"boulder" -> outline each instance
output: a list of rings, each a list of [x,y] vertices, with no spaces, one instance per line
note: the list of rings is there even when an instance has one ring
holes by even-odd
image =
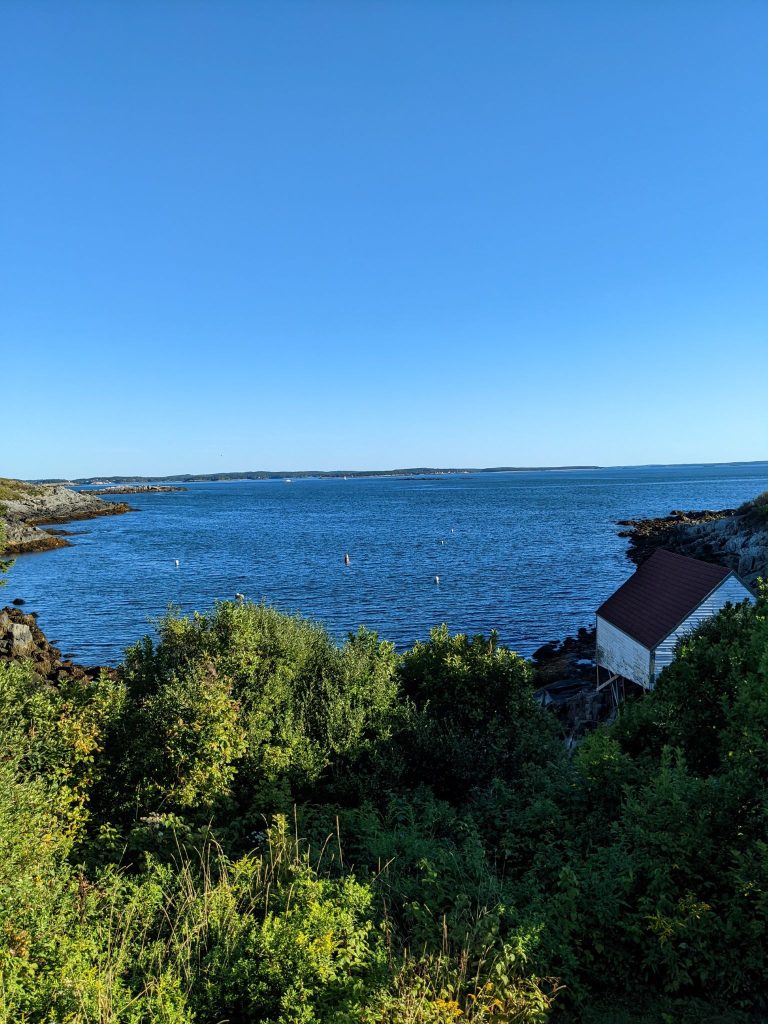
[[[32,651],[34,643],[33,636],[29,626],[22,623],[10,623],[10,654],[14,657],[23,657]]]

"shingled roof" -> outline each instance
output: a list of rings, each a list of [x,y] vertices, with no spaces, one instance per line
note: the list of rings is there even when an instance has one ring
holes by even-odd
[[[651,651],[686,619],[695,608],[731,574],[731,570],[658,548],[637,570],[634,575],[600,606],[596,614],[631,637]]]

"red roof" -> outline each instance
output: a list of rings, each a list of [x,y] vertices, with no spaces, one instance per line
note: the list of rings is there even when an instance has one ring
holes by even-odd
[[[729,569],[658,548],[637,570],[634,575],[600,606],[596,613],[650,650],[654,648],[681,624],[731,573]]]

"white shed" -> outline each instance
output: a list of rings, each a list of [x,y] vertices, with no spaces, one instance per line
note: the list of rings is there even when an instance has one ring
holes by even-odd
[[[746,600],[754,601],[754,596],[731,570],[659,548],[596,612],[596,659],[599,687],[611,684],[615,687],[617,681],[628,680],[646,689],[652,689],[662,669],[674,660],[676,643],[729,603],[736,604]]]

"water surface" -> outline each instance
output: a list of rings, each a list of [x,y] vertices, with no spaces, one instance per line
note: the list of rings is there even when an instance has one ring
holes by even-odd
[[[25,598],[25,611],[38,611],[41,628],[66,652],[87,663],[115,664],[126,646],[152,630],[152,623],[171,604],[185,611],[209,609],[216,599],[231,599],[238,592],[321,621],[339,640],[363,623],[402,648],[427,635],[432,626],[446,621],[452,631],[485,632],[496,628],[502,642],[527,655],[544,642],[592,623],[595,608],[634,570],[625,555],[626,541],[617,536],[616,519],[663,515],[672,509],[729,508],[768,488],[768,463],[730,466],[702,466],[485,474],[420,478],[312,479],[191,484],[185,493],[129,495],[136,513],[74,524],[73,547],[16,558],[3,599]]]

